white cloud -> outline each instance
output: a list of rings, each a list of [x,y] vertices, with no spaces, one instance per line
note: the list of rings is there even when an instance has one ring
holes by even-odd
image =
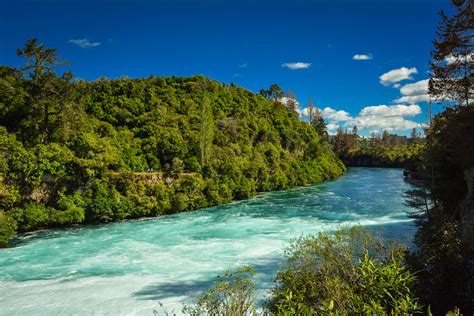
[[[388,72],[383,74],[379,77],[380,81],[380,83],[386,86],[389,86],[397,83],[403,80],[411,80],[413,79],[411,75],[416,73],[417,75],[418,71],[415,67],[410,68],[404,67],[400,67],[402,68],[392,70]]]
[[[448,65],[456,63],[463,63],[467,62],[468,63],[472,63],[474,59],[474,55],[460,55],[456,56],[450,55],[444,59]]]
[[[299,62],[295,62],[293,63],[286,63],[282,64],[282,67],[292,69],[292,70],[305,69],[309,68],[311,65],[311,63]]]
[[[248,63],[246,62],[243,63],[238,65],[238,67],[243,68],[247,68],[248,67]]]
[[[68,41],[68,42],[78,46],[82,48],[88,48],[100,46],[102,44],[99,42],[92,42],[85,38],[81,39],[72,39]]]
[[[334,123],[330,123],[326,125],[327,130],[330,135],[332,135],[336,134],[336,132],[339,127],[339,125]]]
[[[422,102],[429,102],[430,100],[430,96],[427,94],[423,95],[405,96],[403,96],[400,98],[394,100],[394,102],[399,103],[407,103],[412,104]]]
[[[352,120],[346,122],[344,125],[348,127],[356,125],[361,129],[379,132],[386,130],[390,132],[397,131],[406,131],[415,128],[423,127],[421,126],[423,125],[414,121],[405,119],[403,116],[382,116],[374,115],[372,116],[361,116],[357,117]]]
[[[299,107],[300,103],[296,99],[287,97],[283,97],[277,100],[282,103],[284,103],[283,104],[288,106],[288,105],[290,101],[294,101],[296,106],[296,111],[300,113],[301,114],[300,112],[302,112]]]
[[[421,124],[411,120],[406,119],[405,117],[415,116],[421,113],[421,108],[417,105],[413,104],[411,105],[385,105],[369,106],[362,109],[357,117],[351,120],[345,121],[345,126],[352,126],[357,125],[359,128],[367,130],[380,132],[384,130],[391,131],[404,131],[412,129],[412,128],[421,127]]]
[[[322,111],[322,114],[325,119],[331,122],[335,122],[346,121],[350,119],[351,118],[349,113],[345,111],[341,110],[336,110],[329,107],[325,107]]]
[[[299,114],[299,115],[304,117],[308,116],[308,109],[307,107],[302,109],[298,107],[296,110]],[[298,104],[299,106],[299,103]]]
[[[408,116],[413,116],[417,115],[421,113],[421,108],[415,104],[410,105],[384,105],[370,106],[363,108],[359,114],[359,117],[367,117],[372,116],[385,117]]]
[[[421,95],[426,94],[428,93],[428,89],[429,79],[425,79],[414,83],[403,85],[405,86],[401,87],[400,92],[404,95]]]
[[[409,103],[411,104],[421,102],[429,102],[430,98],[428,91],[428,87],[429,79],[425,79],[414,83],[404,85],[400,89],[401,95],[403,96],[393,101],[399,103]]]
[[[370,54],[357,54],[352,57],[353,60],[372,60],[373,58],[374,57]]]
[[[363,108],[357,116],[353,117],[347,112],[342,110],[338,110],[328,107],[324,108],[322,112],[323,116],[327,122],[327,127],[330,134],[333,134],[338,127],[350,128],[357,124],[360,130],[367,132],[382,132],[383,130],[387,130],[391,132],[402,131],[407,131],[413,128],[418,128],[423,126],[423,124],[405,118],[408,117],[415,116],[421,113],[421,108],[417,105],[413,104],[411,105],[384,105],[370,106]]]

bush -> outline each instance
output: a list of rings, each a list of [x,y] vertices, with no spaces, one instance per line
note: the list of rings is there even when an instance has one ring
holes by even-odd
[[[398,246],[386,246],[381,241],[374,238],[366,231],[355,229],[344,230],[331,234],[325,233],[310,237],[302,237],[292,244],[286,252],[286,261],[283,267],[276,275],[277,286],[272,290],[272,299],[269,306],[272,311],[281,314],[312,314],[325,313],[348,314],[412,314],[420,312],[421,308],[411,291],[415,276],[404,267],[404,249]]]
[[[5,247],[9,244],[8,243],[9,239],[16,235],[17,224],[16,221],[7,214],[6,214],[2,211],[0,211],[0,248]]]
[[[18,224],[18,232],[25,232],[30,231],[44,227],[49,221],[49,215],[50,211],[45,205],[41,204],[31,203],[27,203],[21,208],[14,208],[8,212]]]
[[[184,193],[176,193],[171,199],[171,212],[174,213],[181,212],[187,209],[189,202],[189,197]]]
[[[218,277],[219,281],[215,282],[214,286],[209,290],[202,294],[194,306],[186,306],[183,310],[184,313],[191,315],[205,315],[216,316],[224,315],[233,316],[256,315],[256,311],[254,305],[254,298],[255,286],[253,280],[255,272],[250,266],[244,266],[232,271],[228,271]]]
[[[67,196],[59,192],[58,206],[61,210],[54,210],[50,213],[49,218],[52,224],[62,225],[76,223],[82,223],[85,218],[85,211],[84,207],[85,203],[79,193]]]

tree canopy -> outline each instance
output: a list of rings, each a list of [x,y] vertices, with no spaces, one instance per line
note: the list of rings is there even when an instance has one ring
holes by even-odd
[[[2,246],[13,234],[48,227],[61,227],[73,224],[102,222],[179,212],[250,197],[261,191],[267,191],[314,183],[339,176],[346,168],[310,124],[300,121],[296,113],[277,100],[280,92],[275,86],[269,99],[232,84],[224,84],[202,76],[184,77],[152,77],[145,79],[118,78],[114,79],[101,78],[94,81],[71,80],[71,74],[56,75],[55,69],[64,64],[54,50],[46,47],[33,38],[17,53],[25,59],[25,65],[19,69],[0,67],[0,229]]]

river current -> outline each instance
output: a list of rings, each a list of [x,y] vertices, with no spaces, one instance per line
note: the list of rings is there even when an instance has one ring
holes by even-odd
[[[126,314],[153,315],[153,309],[160,310],[159,302],[169,311],[179,312],[183,304],[190,303],[202,291],[212,286],[216,276],[227,269],[246,264],[252,265],[257,272],[256,281],[259,300],[264,300],[273,283],[273,276],[281,264],[283,251],[290,241],[298,236],[331,230],[350,225],[362,225],[378,231],[384,236],[409,243],[415,231],[413,223],[407,216],[408,207],[404,205],[404,192],[411,187],[403,180],[402,169],[350,168],[345,175],[336,180],[312,186],[262,194],[252,199],[215,207],[153,219],[127,221],[98,226],[36,232],[19,237],[14,242],[14,247],[0,250],[0,315],[49,315],[68,314],[85,315],[94,314],[119,315]]]

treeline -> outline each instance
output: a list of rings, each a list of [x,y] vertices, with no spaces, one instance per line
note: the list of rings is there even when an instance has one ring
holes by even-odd
[[[54,70],[64,64],[54,49],[47,48],[34,39],[26,42],[25,47],[18,50],[18,55],[25,60],[24,66],[18,69],[4,66],[0,68],[0,245],[6,245],[10,237],[18,233],[49,227],[62,227],[74,224],[106,222],[123,219],[167,214],[225,203],[235,199],[245,199],[259,192],[310,184],[338,177],[346,168],[311,125],[298,119],[298,114],[282,103],[236,86],[218,82],[202,76],[186,78],[170,77],[152,77],[145,79],[100,79],[90,82],[74,80],[71,73],[57,74]]]
[[[276,277],[276,285],[272,290],[270,300],[262,314],[293,315],[412,315],[416,314],[435,315],[474,315],[474,80],[472,73],[474,68],[472,35],[474,30],[474,17],[471,1],[453,1],[456,13],[449,17],[443,12],[434,44],[429,90],[430,96],[444,106],[445,110],[434,117],[425,131],[426,136],[423,145],[410,141],[406,144],[390,144],[389,134],[362,141],[357,136],[357,128],[351,132],[339,131],[334,141],[335,150],[343,157],[354,150],[354,146],[366,147],[414,146],[420,149],[407,167],[406,173],[415,188],[407,193],[407,203],[415,208],[411,215],[416,221],[418,228],[414,241],[414,247],[402,249],[386,243],[376,243],[367,232],[357,230],[303,237],[296,241],[286,250],[284,263]],[[184,310],[193,316],[197,313],[237,314],[248,315],[255,314],[253,271],[247,268],[225,275],[190,308]]]
[[[417,221],[419,227],[415,239],[416,249],[409,261],[414,271],[418,271],[420,281],[416,283],[416,293],[424,303],[430,303],[434,314],[445,314],[446,310],[455,306],[459,307],[464,315],[474,315],[474,103],[474,79],[472,75],[474,68],[472,35],[474,31],[474,14],[471,1],[452,1],[456,8],[456,13],[449,17],[443,11],[434,44],[435,48],[432,53],[431,70],[429,89],[431,98],[445,106],[445,110],[435,116],[426,131],[426,146],[417,163],[409,168],[408,174],[412,182],[417,183],[417,189],[408,192],[410,204],[418,209],[412,215]]]
[[[343,130],[340,126],[337,130],[336,135],[330,138],[334,146],[334,150],[347,166],[358,167],[395,167],[400,168],[405,167],[415,162],[416,158],[421,151],[424,145],[424,141],[421,137],[416,129],[413,129],[410,137],[391,134],[385,129],[382,134],[372,133],[370,138],[364,137],[360,137],[357,126],[354,126],[352,130]]]

